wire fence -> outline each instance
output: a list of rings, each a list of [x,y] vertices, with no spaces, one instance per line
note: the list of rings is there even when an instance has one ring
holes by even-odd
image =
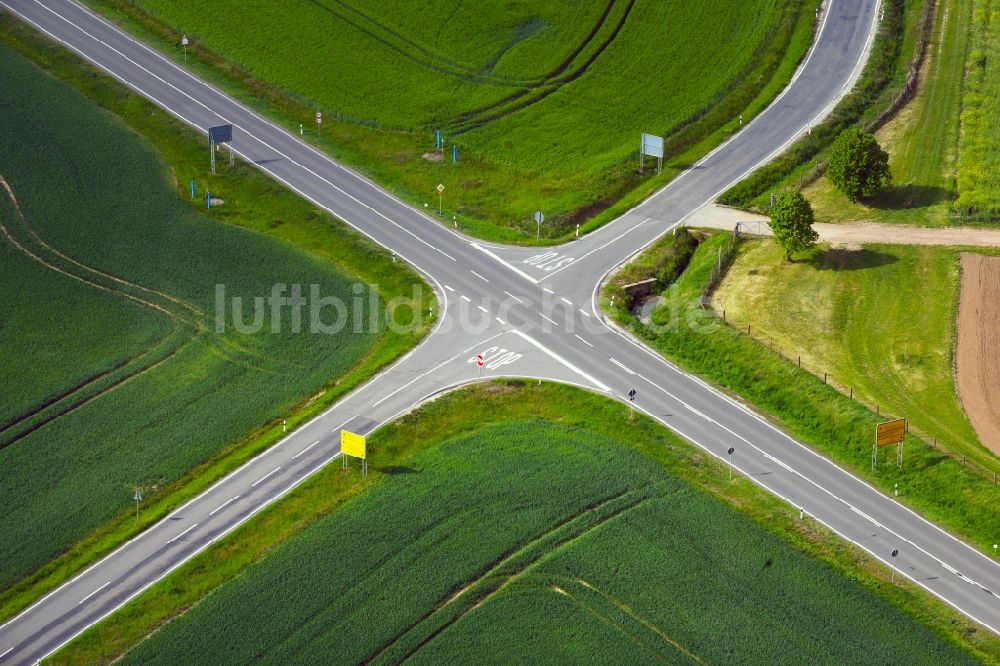
[[[801,354],[792,354],[778,346],[771,337],[761,335],[755,331],[751,322],[738,322],[728,316],[725,309],[717,309],[712,302],[712,295],[734,260],[740,243],[748,234],[740,232],[741,225],[737,225],[729,241],[720,253],[719,258],[701,295],[700,302],[702,308],[712,311],[722,323],[754,340],[780,357],[801,369],[812,374],[837,391],[873,411],[876,415],[888,419],[897,417],[882,411],[882,404],[865,400],[858,396],[853,385],[837,382],[831,372],[803,366]],[[966,455],[958,453],[937,437],[929,434],[918,428],[913,428],[907,419],[908,431],[935,451],[952,459],[978,475],[997,484],[997,469],[990,469],[968,459]]]

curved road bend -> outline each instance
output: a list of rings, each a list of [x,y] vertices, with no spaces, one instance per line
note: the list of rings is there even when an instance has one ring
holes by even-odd
[[[734,466],[753,481],[805,511],[888,565],[890,550],[899,548],[898,571],[995,632],[1000,625],[1000,566],[787,436],[742,406],[605,324],[592,299],[605,273],[684,219],[691,212],[798,135],[830,108],[858,71],[875,26],[878,6],[870,0],[832,0],[825,12],[817,42],[798,76],[776,103],[727,143],[637,208],[586,238],[554,249],[562,257],[552,271],[526,262],[525,249],[488,247],[452,232],[195,77],[76,3],[68,0],[0,0],[0,5],[204,133],[206,127],[232,121],[238,155],[411,263],[436,288],[442,309],[435,329],[415,350],[327,411],[0,627],[0,663],[32,663],[53,652],[339,456],[339,429],[369,432],[437,392],[480,377],[471,357],[484,351],[488,361],[482,377],[527,376],[574,383],[621,399],[635,387],[637,407],[723,461],[730,446],[736,448]]]

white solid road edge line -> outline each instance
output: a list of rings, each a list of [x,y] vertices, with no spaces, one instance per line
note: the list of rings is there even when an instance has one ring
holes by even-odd
[[[513,329],[511,332],[519,336],[537,348],[544,353],[593,384],[603,391],[610,393],[612,392],[610,388],[598,380],[574,365],[527,334],[517,329]]]
[[[68,638],[39,659],[41,662],[57,652],[83,632],[112,615],[138,596],[214,543],[239,527],[273,502],[278,500],[298,484],[305,481],[327,464],[341,455],[339,451],[315,467],[276,495],[266,500],[251,510],[248,514],[226,529],[200,546],[186,558],[180,560],[171,565],[157,577],[141,586],[114,608],[89,624],[72,637]]]
[[[470,245],[474,248],[484,253],[511,270],[532,283],[537,284],[539,280],[532,277],[500,257],[488,249],[475,242],[471,242]]]
[[[18,11],[4,0],[0,0],[0,5],[6,7],[9,11],[65,47],[75,52],[84,60],[90,62],[106,72],[110,76],[126,87],[131,89],[150,100],[199,133],[204,133],[204,128],[188,119],[179,112],[123,77],[81,51],[71,44],[53,34],[37,23]],[[102,565],[132,543],[164,523],[160,521],[146,529],[79,573],[76,577],[60,585],[19,613],[2,624],[0,628],[5,627],[32,611],[54,595],[58,593],[84,575]],[[382,247],[392,250],[376,239],[369,233],[350,221],[349,217],[336,213],[327,206],[316,200],[272,171],[248,158],[239,151],[236,152],[254,166],[306,199],[326,210],[349,226]],[[435,326],[435,330],[422,341],[412,350],[385,370],[355,389],[352,393],[332,406],[325,412],[318,415],[301,427],[304,428],[321,419],[339,407],[343,401],[357,393],[379,377],[404,361],[427,342],[446,319],[442,316]],[[210,487],[195,497],[189,500],[168,515],[174,515],[200,499],[219,485],[236,476],[267,452],[248,461],[222,478],[213,483]],[[411,260],[397,252],[395,253],[407,262],[432,282],[440,287],[440,283],[433,275]],[[162,55],[150,49],[137,40],[111,25],[113,29],[121,34],[127,39],[139,45],[163,59]],[[98,39],[50,8],[44,8],[93,39]],[[248,136],[280,155],[282,153],[271,146],[252,133],[241,128]],[[107,25],[106,21],[82,7],[89,16],[98,20]],[[174,67],[203,85],[207,84],[191,76],[186,70],[178,68]],[[224,120],[216,111],[202,104],[203,108]],[[330,160],[328,156],[322,155],[328,162],[343,169],[344,167]],[[259,119],[263,118],[237,103],[239,107],[247,111]],[[442,289],[445,306],[443,310],[447,309],[447,298]],[[316,152],[310,145],[299,143]],[[222,96],[229,101],[234,101],[224,95]],[[212,88],[207,86],[218,94],[223,95]],[[182,92],[181,94],[191,99],[187,94]],[[157,79],[163,82],[160,77],[153,75]],[[284,132],[288,136],[294,137],[290,133]],[[320,177],[325,183],[329,181]],[[177,90],[175,86],[167,85]],[[288,161],[295,163],[292,159]]]
[[[10,647],[2,653],[0,653],[0,658],[2,658],[12,651],[14,648],[15,647]]]
[[[1000,631],[959,606],[934,589],[909,574],[902,568],[897,568],[899,573],[958,612],[962,614],[996,634],[1000,635]],[[646,410],[639,405],[634,405],[638,410],[722,462],[729,463],[724,457],[672,424]],[[865,544],[853,539],[845,533],[835,528],[818,516],[810,514],[811,517],[832,533],[866,552],[869,556],[887,566],[892,566],[891,562],[887,561],[882,553],[877,553]],[[746,479],[793,507],[797,505],[777,490],[767,485],[763,480],[741,468],[738,464],[733,464],[734,468],[740,472]]]
[[[632,370],[620,362],[613,358],[609,358],[610,362],[624,370],[628,373],[632,375],[636,375],[636,372]]]
[[[78,606],[81,605],[96,594],[109,585],[110,585],[111,581],[108,581],[93,591],[78,602]]]

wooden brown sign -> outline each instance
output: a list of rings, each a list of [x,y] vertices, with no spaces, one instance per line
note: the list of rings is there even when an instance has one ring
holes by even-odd
[[[906,419],[900,418],[877,425],[876,438],[876,445],[880,447],[901,442],[904,440],[905,434],[907,429],[906,424]]]

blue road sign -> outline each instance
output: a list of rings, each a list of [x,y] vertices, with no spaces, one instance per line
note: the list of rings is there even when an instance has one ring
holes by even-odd
[[[233,125],[229,124],[209,128],[209,134],[210,142],[217,144],[232,142],[232,133]]]
[[[457,145],[453,145],[453,163],[457,163],[458,159],[457,154]]]
[[[196,195],[196,190],[195,181],[193,178],[190,182],[191,198],[194,199]]]
[[[210,209],[211,207],[211,197],[210,192],[206,191],[206,198],[207,208]]]
[[[442,141],[441,130],[437,130],[436,135],[436,142],[435,147],[439,150],[442,146]]]

